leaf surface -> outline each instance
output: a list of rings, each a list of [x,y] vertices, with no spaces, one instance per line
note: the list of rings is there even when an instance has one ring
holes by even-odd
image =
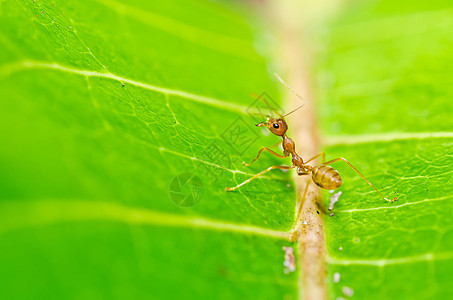
[[[296,294],[295,274],[283,274],[283,246],[290,245],[283,237],[294,219],[294,190],[287,174],[278,171],[261,178],[238,192],[226,193],[224,187],[235,185],[260,170],[282,162],[267,156],[251,169],[241,166],[242,160],[251,160],[261,146],[275,143],[275,139],[263,136],[246,110],[255,100],[249,94],[267,91],[279,103],[279,94],[266,71],[266,61],[255,52],[250,27],[235,14],[216,4],[202,1],[155,2],[135,1],[124,3],[99,0],[68,3],[41,1],[3,1],[0,5],[0,87],[3,96],[0,105],[0,133],[3,145],[0,149],[0,201],[0,288],[3,299],[24,298],[165,298],[234,298],[277,297]],[[171,182],[186,172],[199,177],[203,186],[182,186],[182,194],[203,193],[197,205],[190,207],[178,206],[170,200]],[[235,138],[235,130],[239,125],[247,129],[244,141]]]
[[[451,82],[453,30],[451,3],[444,1],[391,2],[383,0],[367,2],[347,9],[324,29],[327,34],[318,37],[326,50],[318,56],[319,66],[316,70],[319,80],[321,125],[329,159],[341,156],[346,158],[355,166],[388,197],[398,195],[399,199],[396,203],[386,203],[351,169],[341,163],[334,164],[342,174],[344,182],[343,193],[335,207],[335,216],[326,218],[330,294],[331,298],[344,297],[343,287],[350,287],[356,299],[446,299],[452,296],[453,245],[452,216],[453,202],[452,159],[453,147],[452,120],[449,116],[453,110],[451,99],[453,92]],[[334,282],[334,273],[340,273],[340,282]]]
[[[275,171],[230,194],[223,191],[271,165],[289,163],[266,154],[250,169],[240,163],[254,158],[258,150],[279,140],[265,135],[253,125],[260,121],[246,112],[258,107],[251,94],[265,92],[280,106],[280,88],[267,72],[271,61],[256,53],[258,35],[239,13],[208,1],[149,2],[136,0],[125,2],[98,0],[69,3],[13,0],[0,2],[0,85],[3,97],[0,103],[0,254],[0,294],[4,299],[69,298],[254,298],[295,298],[298,292],[296,273],[284,274],[282,246],[290,246],[285,238],[294,218],[294,184],[287,173]],[[356,299],[416,299],[451,298],[453,262],[452,176],[453,154],[451,86],[453,12],[447,0],[391,3],[385,0],[354,4],[315,33],[316,41],[324,51],[317,55],[312,74],[317,80],[319,121],[328,159],[344,156],[389,197],[399,195],[397,203],[385,203],[356,173],[341,163],[334,164],[343,177],[342,195],[331,218],[327,216],[328,286],[331,298],[348,297],[344,287],[351,288]],[[194,186],[182,185],[182,192],[174,193],[185,174],[196,175],[202,181]],[[171,196],[192,194],[199,202],[190,207],[192,199]],[[340,282],[333,282],[334,273],[340,273]]]

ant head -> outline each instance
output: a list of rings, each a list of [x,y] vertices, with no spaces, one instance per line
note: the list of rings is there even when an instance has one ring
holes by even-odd
[[[273,118],[268,115],[267,122],[261,122],[255,126],[262,127],[266,127],[274,134],[278,136],[284,136],[288,128],[287,123],[283,118],[295,112],[301,108],[305,105],[305,100],[285,82],[276,74],[274,74],[279,81],[283,84],[293,93],[300,99],[304,102],[295,109],[286,114],[282,115],[266,101],[263,97],[257,96],[260,100],[264,102],[271,110],[279,116],[278,118]]]
[[[279,119],[273,118],[268,118],[266,123],[262,122],[256,125],[256,126],[261,127],[266,127],[274,134],[278,136],[283,136],[286,132],[288,128],[286,121],[282,118],[277,118]]]

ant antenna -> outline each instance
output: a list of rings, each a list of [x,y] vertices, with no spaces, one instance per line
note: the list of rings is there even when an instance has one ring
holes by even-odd
[[[300,99],[303,101],[303,105],[302,103],[300,106],[286,114],[280,117],[282,117],[283,118],[293,113],[305,105],[306,103],[305,99],[288,85],[278,74],[274,73],[274,76],[284,85],[295,95]]]
[[[252,96],[264,102],[268,107],[269,108],[280,117],[282,118],[285,116],[283,116],[274,108],[267,102],[267,100],[262,97],[261,96],[254,93],[252,93]]]

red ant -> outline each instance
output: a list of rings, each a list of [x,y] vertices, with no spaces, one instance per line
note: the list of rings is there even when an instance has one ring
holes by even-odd
[[[293,113],[305,105],[305,100],[287,84],[276,74],[274,74],[280,82],[284,85],[300,99],[304,102],[304,103],[292,111],[282,116],[278,111],[271,107],[265,99],[259,97],[269,108],[279,116],[278,118],[273,118],[269,116],[266,121],[255,125],[258,127],[266,127],[274,134],[282,138],[283,155],[277,153],[268,148],[264,147],[259,151],[257,156],[249,164],[242,162],[246,166],[251,166],[259,157],[264,150],[279,158],[285,158],[291,154],[292,158],[292,166],[272,166],[248,179],[234,187],[227,187],[226,191],[232,191],[246,184],[260,176],[274,169],[289,170],[295,168],[298,175],[310,175],[314,183],[323,189],[332,190],[339,188],[342,184],[340,173],[329,165],[340,160],[346,163],[357,173],[361,176],[364,181],[369,185],[385,200],[389,202],[393,202],[397,200],[397,196],[391,199],[384,197],[380,191],[372,184],[350,163],[346,159],[342,157],[334,159],[316,166],[307,165],[309,162],[323,155],[323,162],[325,159],[325,153],[323,152],[305,161],[296,153],[294,141],[286,135],[288,126],[284,118]]]

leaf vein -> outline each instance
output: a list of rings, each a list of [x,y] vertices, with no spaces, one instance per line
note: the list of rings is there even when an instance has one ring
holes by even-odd
[[[453,138],[453,132],[421,132],[417,133],[416,132],[412,133],[392,133],[376,134],[354,135],[331,136],[327,136],[323,138],[323,146],[346,145],[351,145],[367,143],[380,142],[390,142],[400,140],[420,139],[437,138]]]
[[[283,239],[289,238],[289,233],[281,231],[249,225],[199,217],[192,217],[141,208],[128,207],[120,204],[105,202],[73,201],[44,200],[24,203],[16,201],[4,202],[0,204],[1,219],[2,225],[0,229],[0,234],[18,229],[40,225],[53,224],[63,222],[72,222],[92,220],[97,221],[114,221],[122,223],[141,225],[153,225],[165,227],[178,227],[197,228],[209,230],[231,232],[246,234],[259,235]],[[16,218],[19,214],[22,218]]]
[[[335,213],[348,213],[361,212],[377,210],[386,209],[395,209],[407,206],[414,205],[422,203],[432,202],[450,200],[453,198],[452,196],[446,196],[448,197],[444,197],[429,199],[419,200],[421,201],[408,202],[403,204],[391,206],[381,207],[368,208],[358,209],[353,209],[336,211]]]
[[[126,83],[145,89],[161,93],[166,95],[170,95],[182,97],[192,101],[237,112],[244,114],[248,107],[238,104],[226,102],[212,97],[195,94],[189,92],[161,87],[138,81],[126,78],[110,73],[105,73],[79,69],[54,63],[35,61],[24,61],[11,64],[3,65],[0,70],[0,76],[5,77],[13,73],[28,69],[48,69],[71,73],[89,77],[97,77],[110,79],[124,83]]]
[[[388,265],[401,264],[407,264],[426,261],[447,260],[453,260],[453,252],[446,252],[444,253],[428,253],[420,255],[415,256],[403,257],[399,258],[379,259],[374,260],[358,259],[342,259],[330,257],[327,258],[327,262],[332,265],[367,265],[381,267]]]

